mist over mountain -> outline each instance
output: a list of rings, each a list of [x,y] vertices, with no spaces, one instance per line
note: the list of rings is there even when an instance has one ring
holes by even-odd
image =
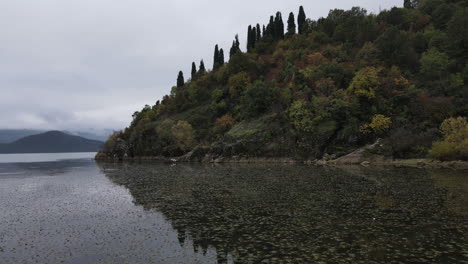
[[[24,129],[0,129],[0,144],[11,143],[21,138],[45,132],[45,131],[38,130]]]

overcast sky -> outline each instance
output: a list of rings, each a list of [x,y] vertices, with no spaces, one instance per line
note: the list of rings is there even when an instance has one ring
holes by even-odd
[[[0,0],[0,128],[22,128],[70,130],[121,129],[129,124],[133,112],[139,110],[146,104],[152,105],[170,90],[174,84],[179,70],[183,70],[187,78],[190,74],[191,62],[204,59],[207,67],[211,69],[214,45],[218,44],[228,52],[235,34],[239,33],[243,50],[245,45],[245,36],[248,24],[267,23],[270,15],[281,10],[285,19],[291,10],[296,14],[300,5],[304,6],[308,18],[316,19],[327,15],[331,8],[349,9],[353,6],[361,6],[374,13],[384,9],[402,5],[403,0],[253,0],[173,0],[169,1],[155,0]]]

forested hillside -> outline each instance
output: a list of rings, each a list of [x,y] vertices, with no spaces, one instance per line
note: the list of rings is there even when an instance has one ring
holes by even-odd
[[[178,75],[176,85],[162,100],[133,114],[133,122],[123,131],[114,133],[106,143],[104,153],[111,157],[159,156],[176,157],[189,153],[193,159],[209,154],[214,157],[289,157],[301,159],[314,159],[329,155],[341,156],[381,138],[382,145],[377,151],[383,155],[396,158],[431,157],[442,159],[468,159],[468,127],[466,119],[468,108],[468,0],[405,0],[403,8],[394,8],[373,15],[358,6],[349,10],[331,10],[326,18],[315,20],[308,19],[302,6],[297,14],[291,13],[284,20],[280,12],[271,17],[265,27],[259,24],[248,26],[248,42],[244,49],[236,36],[228,55],[216,45],[211,72],[207,70],[203,61],[198,64],[193,63],[190,78],[186,81],[182,72]]]

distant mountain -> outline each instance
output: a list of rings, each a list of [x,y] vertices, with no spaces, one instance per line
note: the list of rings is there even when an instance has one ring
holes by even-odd
[[[0,129],[0,144],[4,144],[11,143],[15,141],[28,136],[35,135],[47,132],[47,130],[20,129]],[[78,136],[93,140],[104,141],[112,134],[113,130],[107,129],[101,129],[103,130],[81,131],[61,131],[67,134],[72,135]]]
[[[99,151],[103,143],[100,141],[87,139],[82,137],[70,135],[59,131],[51,131],[40,134],[24,137],[14,142],[6,144],[0,144],[0,153],[54,153],[77,152],[95,152]]]
[[[24,137],[25,137],[42,133],[47,132],[42,130],[21,129],[0,129],[0,144],[11,143]]]

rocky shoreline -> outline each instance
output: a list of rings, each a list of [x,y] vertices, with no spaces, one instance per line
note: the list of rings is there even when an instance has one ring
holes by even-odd
[[[434,169],[443,169],[468,170],[468,161],[441,161],[430,159],[393,159],[375,155],[363,157],[356,159],[351,159],[342,157],[337,159],[327,160],[304,160],[289,158],[283,158],[249,157],[251,158],[233,157],[228,158],[224,157],[216,157],[218,158],[209,157],[199,160],[189,160],[184,157],[167,158],[165,157],[126,157],[121,161],[128,162],[134,162],[149,161],[169,163],[213,163],[220,164],[227,163],[231,164],[266,163],[301,164],[321,166],[354,166],[359,165],[365,167],[378,166],[408,167]],[[117,159],[100,157],[95,159],[99,161],[117,161]]]
[[[131,157],[125,156],[120,160],[127,161],[155,161],[168,163],[187,162],[212,163],[273,163],[296,164],[304,164],[322,166],[353,166],[358,165],[366,167],[371,166],[385,166],[404,167],[427,168],[443,168],[461,170],[468,170],[468,161],[442,161],[431,159],[422,158],[416,159],[396,159],[379,154],[379,148],[383,147],[380,139],[374,143],[360,148],[346,155],[338,157],[334,155],[325,154],[323,158],[319,160],[312,160],[290,157],[248,157],[238,156],[226,157],[222,155],[211,153],[208,148],[196,148],[183,156],[170,158],[161,156],[157,157]],[[106,161],[115,161],[116,159],[107,157],[104,153],[98,153],[95,160]]]

